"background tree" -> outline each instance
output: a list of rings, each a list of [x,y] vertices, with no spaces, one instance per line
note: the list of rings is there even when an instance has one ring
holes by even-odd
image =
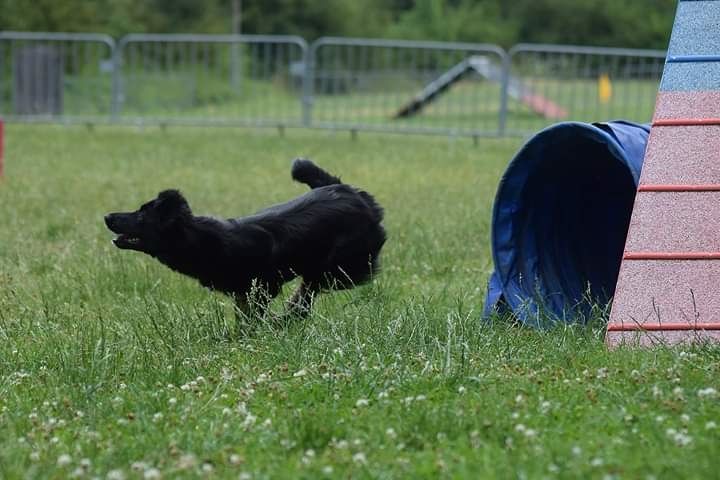
[[[537,42],[666,49],[676,4],[673,0],[362,0],[243,0],[242,33],[295,34],[310,40],[325,35],[396,38],[497,43],[506,47],[519,42]],[[85,31],[104,32],[117,37],[130,32],[151,32],[228,33],[232,31],[232,0],[0,0],[0,30],[58,31]]]

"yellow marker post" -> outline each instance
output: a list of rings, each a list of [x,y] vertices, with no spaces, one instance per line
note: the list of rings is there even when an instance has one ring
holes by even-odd
[[[598,82],[598,96],[601,103],[608,103],[612,96],[612,84],[609,77],[606,73],[600,75]]]

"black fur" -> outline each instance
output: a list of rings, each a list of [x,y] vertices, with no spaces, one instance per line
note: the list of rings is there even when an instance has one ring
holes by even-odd
[[[118,248],[136,250],[150,255],[174,270],[197,279],[202,285],[231,295],[242,310],[248,309],[248,296],[257,288],[262,312],[268,301],[279,293],[284,283],[298,276],[302,278],[301,284],[290,301],[289,308],[291,313],[303,316],[310,311],[314,295],[322,290],[351,288],[369,280],[378,269],[378,256],[387,236],[382,225],[383,210],[370,194],[343,183],[308,160],[296,159],[292,166],[292,178],[310,186],[313,190],[288,202],[270,207],[250,216],[226,220],[194,215],[182,194],[176,190],[166,190],[134,212],[108,214],[105,218],[106,226],[119,236],[113,241]]]

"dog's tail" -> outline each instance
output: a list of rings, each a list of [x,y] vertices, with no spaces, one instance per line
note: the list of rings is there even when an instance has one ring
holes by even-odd
[[[297,158],[293,162],[291,170],[291,175],[294,180],[307,185],[313,189],[328,185],[339,184],[343,183],[338,177],[333,176],[317,166],[310,160],[301,158]]]

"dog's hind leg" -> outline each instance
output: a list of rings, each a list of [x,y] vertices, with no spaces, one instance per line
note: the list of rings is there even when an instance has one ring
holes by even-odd
[[[270,304],[273,299],[279,292],[279,287],[272,284],[254,282],[250,292],[238,293],[233,295],[235,302],[235,315],[240,333],[246,334],[250,333],[266,315]]]
[[[252,321],[253,316],[253,312],[246,299],[239,296],[234,296],[234,312],[238,334],[243,337],[249,335],[251,332],[255,322]]]
[[[287,306],[288,316],[296,318],[305,318],[310,314],[314,298],[319,292],[320,290],[315,282],[310,282],[303,280],[298,287],[289,300]]]

